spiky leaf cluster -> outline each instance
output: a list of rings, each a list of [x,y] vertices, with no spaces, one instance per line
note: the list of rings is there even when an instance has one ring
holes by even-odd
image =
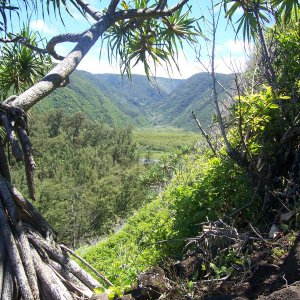
[[[0,63],[0,90],[2,97],[4,100],[11,91],[18,93],[33,85],[37,80],[44,76],[51,66],[52,64],[49,56],[37,52],[29,48],[18,42],[10,44],[6,44],[1,48]],[[37,46],[37,35],[31,32],[27,26],[20,32],[20,36],[30,45]]]
[[[196,36],[201,34],[200,29],[196,27],[196,19],[190,17],[188,12],[179,9],[173,15],[156,18],[150,18],[142,19],[138,18],[121,20],[115,23],[105,34],[104,43],[107,43],[109,61],[117,59],[120,65],[121,73],[131,76],[131,68],[139,63],[143,64],[145,72],[148,78],[153,74],[150,70],[150,64],[154,64],[154,74],[158,65],[164,66],[169,73],[174,67],[178,69],[177,61],[179,50],[183,49],[184,43],[193,44],[196,40]],[[136,9],[147,7],[152,9],[156,4],[150,5],[148,0],[135,0],[133,6]],[[132,8],[130,3],[122,1],[122,9]]]
[[[227,18],[232,21],[235,16],[240,14],[238,12],[242,11],[243,12],[236,22],[236,32],[238,33],[242,31],[244,39],[249,39],[247,40],[255,39],[258,29],[259,24],[273,24],[275,19],[277,23],[282,22],[286,23],[290,22],[292,17],[298,18],[299,13],[296,12],[300,9],[300,4],[298,0],[224,0],[223,3]]]

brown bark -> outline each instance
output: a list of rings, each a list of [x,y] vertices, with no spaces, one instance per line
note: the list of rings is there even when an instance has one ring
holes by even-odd
[[[85,285],[89,288],[93,290],[95,288],[99,286],[99,282],[95,280],[92,276],[82,269],[76,262],[71,260],[66,253],[63,253],[61,249],[58,247],[53,246],[46,242],[41,236],[34,232],[27,226],[28,236],[30,241],[35,247],[44,249],[46,251],[50,258],[62,265],[70,272],[78,278]]]
[[[15,239],[12,232],[10,227],[3,206],[0,200],[0,231],[3,238],[12,267],[15,276],[16,276],[21,293],[25,300],[33,300],[33,296],[31,291],[29,285],[25,271],[18,250]]]
[[[13,271],[9,259],[6,262],[5,271],[3,281],[3,285],[2,289],[1,300],[4,300],[17,299],[17,292],[15,284],[14,279]]]
[[[73,300],[73,298],[67,289],[55,274],[52,269],[43,262],[37,252],[33,247],[32,251],[34,263],[37,274],[40,281],[41,287],[43,291],[47,297],[48,300]]]

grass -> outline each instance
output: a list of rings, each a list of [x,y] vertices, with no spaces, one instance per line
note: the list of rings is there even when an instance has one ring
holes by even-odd
[[[137,144],[141,159],[142,158],[149,157],[152,159],[156,160],[160,159],[163,155],[174,152],[177,148],[188,147],[192,146],[201,139],[201,135],[194,132],[190,132],[182,130],[177,128],[171,127],[156,127],[154,128],[147,128],[137,129],[133,131],[133,137]]]

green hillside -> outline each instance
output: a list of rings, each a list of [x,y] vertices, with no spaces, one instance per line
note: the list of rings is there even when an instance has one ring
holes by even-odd
[[[70,83],[67,87],[57,90],[35,106],[35,111],[48,111],[54,109],[64,109],[66,113],[83,112],[90,120],[108,124],[112,126],[119,126],[131,124],[135,126],[145,126],[149,124],[146,119],[142,117],[141,113],[129,108],[123,107],[104,93],[101,89],[81,76],[79,72],[74,72],[70,78]]]
[[[83,112],[90,120],[115,126],[131,125],[140,128],[145,127],[162,126],[166,127],[170,126],[180,128],[187,130],[197,130],[191,115],[191,111],[195,111],[201,122],[207,127],[212,118],[213,111],[212,100],[212,82],[210,76],[206,73],[199,73],[186,80],[182,80],[166,78],[157,78],[149,82],[146,76],[138,75],[133,75],[131,80],[124,78],[116,74],[93,74],[83,71],[75,71],[70,78],[70,83],[66,88],[60,89],[51,94],[42,102],[37,105],[34,109],[40,112],[48,111],[54,109],[63,109],[66,113]],[[219,74],[218,79],[227,89],[230,85],[232,80],[231,75]],[[220,90],[220,99],[225,98]]]
[[[197,73],[179,85],[175,91],[166,96],[156,109],[160,114],[159,118],[160,120],[160,124],[169,124],[176,127],[192,130],[196,130],[197,128],[190,112],[194,111],[203,125],[206,126],[211,123],[212,115],[214,111],[212,95],[212,80],[208,73]],[[232,83],[232,75],[218,74],[217,78],[220,83],[228,89]],[[225,100],[226,98],[224,92],[219,88],[218,88],[220,100]]]

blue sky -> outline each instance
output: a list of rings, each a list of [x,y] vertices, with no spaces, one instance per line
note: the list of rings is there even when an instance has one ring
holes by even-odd
[[[217,32],[216,59],[216,68],[219,73],[230,73],[233,69],[242,70],[247,59],[247,54],[245,50],[249,49],[249,44],[245,45],[241,39],[235,39],[235,34],[232,28],[221,14],[219,25]],[[32,14],[30,25],[31,29],[35,31],[39,31],[42,36],[49,40],[52,37],[58,34],[69,32],[77,33],[86,30],[92,24],[82,16],[74,8],[70,7],[73,18],[67,13],[63,11],[62,16],[65,26],[62,23],[59,18],[45,16],[44,20],[41,15]],[[174,72],[169,75],[173,78],[187,78],[198,72],[205,71],[203,65],[208,66],[209,62],[206,45],[203,38],[199,38],[199,43],[196,47],[198,51],[200,48],[200,54],[201,64],[197,58],[196,51],[187,45],[184,46],[184,50],[179,53],[178,63],[180,68],[180,73],[173,67]],[[114,62],[111,66],[107,59],[107,54],[105,48],[102,52],[101,59],[99,59],[100,49],[100,42],[98,42],[83,60],[78,67],[78,69],[84,70],[94,73],[119,73],[118,64]],[[210,0],[190,0],[189,4],[191,7],[191,13],[193,17],[198,18],[202,16],[209,19],[208,9],[211,5]],[[56,49],[59,54],[66,55],[72,48],[75,44],[67,43],[57,45]],[[92,0],[88,2],[100,9],[104,8],[108,1]],[[168,74],[164,68],[159,67],[156,72],[157,76],[168,77]],[[132,72],[139,74],[144,74],[143,65],[137,65]],[[204,25],[199,21],[204,34],[208,34]],[[172,0],[171,5],[176,2]]]

